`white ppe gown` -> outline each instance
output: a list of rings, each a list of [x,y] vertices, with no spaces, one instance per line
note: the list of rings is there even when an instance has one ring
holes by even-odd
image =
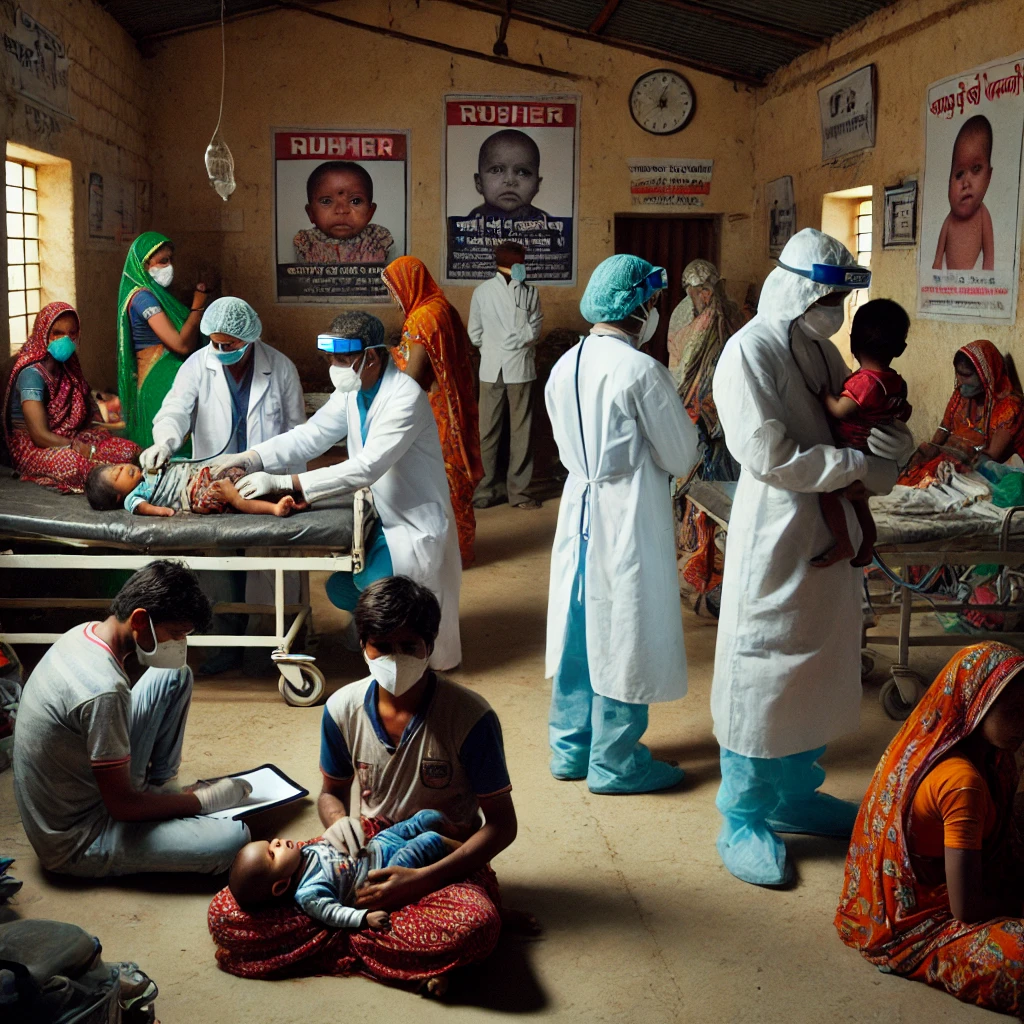
[[[671,374],[664,366],[618,337],[593,335],[585,339],[579,367],[579,392],[586,451],[581,436],[575,384],[579,344],[563,355],[553,367],[544,395],[561,461],[570,472],[563,490],[551,560],[545,675],[553,677],[561,662],[572,591],[576,579],[582,529],[589,534],[585,570],[586,652],[593,692],[625,703],[646,704],[677,699],[686,694],[687,678],[670,488],[672,477],[687,476],[697,460],[698,437],[678,395]]]
[[[858,726],[861,692],[859,653],[862,629],[861,594],[863,571],[845,562],[817,569],[809,562],[833,542],[820,510],[818,495],[863,480],[873,493],[888,493],[897,478],[896,464],[852,449],[835,447],[819,393],[826,384],[835,395],[850,372],[834,343],[809,338],[792,324],[821,294],[794,302],[790,296],[803,280],[778,268],[766,283],[757,316],[729,340],[718,363],[712,389],[729,451],[742,467],[728,529],[711,704],[716,738],[724,749],[749,757],[778,758],[818,748]],[[855,548],[861,535],[851,506],[846,502],[847,524]],[[787,275],[782,281],[783,300],[773,303],[769,283],[775,275]]]
[[[440,630],[430,664],[439,671],[453,668],[461,662],[459,603],[462,573],[457,534],[437,428],[427,395],[418,384],[388,361],[379,390],[367,411],[367,442],[362,441],[356,392],[336,393],[306,424],[255,447],[267,472],[281,472],[296,461],[305,462],[325,452],[338,441],[347,438],[348,460],[298,476],[306,498],[314,505],[319,499],[352,494],[363,487],[370,487],[396,575],[406,575],[435,593],[441,606]]]

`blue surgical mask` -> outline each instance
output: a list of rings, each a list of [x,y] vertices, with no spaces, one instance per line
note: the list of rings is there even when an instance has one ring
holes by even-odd
[[[984,390],[982,383],[966,383],[959,385],[959,391],[962,397],[969,398],[973,398],[978,397],[983,394]]]
[[[215,350],[214,354],[219,361],[224,365],[231,365],[236,364],[243,358],[251,343],[247,344],[236,350],[225,351]]]
[[[70,359],[76,352],[76,345],[73,339],[69,336],[63,336],[50,341],[47,347],[48,353],[58,362],[63,363]]]
[[[526,280],[527,274],[525,263],[515,263],[510,269],[510,275],[512,279],[519,282],[523,282]]]

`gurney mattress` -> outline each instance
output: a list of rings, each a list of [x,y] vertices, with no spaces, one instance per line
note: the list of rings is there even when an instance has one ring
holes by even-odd
[[[40,486],[18,480],[10,469],[0,466],[0,535],[8,538],[88,542],[138,551],[156,551],[264,547],[279,548],[290,547],[345,551],[352,549],[353,515],[351,504],[341,507],[312,510],[285,517],[248,515],[231,512],[219,515],[176,514],[172,517],[135,516],[123,510],[104,512],[92,511],[84,495],[64,495]]]

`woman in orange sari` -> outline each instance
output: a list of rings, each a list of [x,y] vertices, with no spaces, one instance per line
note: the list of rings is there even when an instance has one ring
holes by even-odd
[[[930,442],[921,443],[898,482],[910,486],[928,485],[941,461],[951,461],[959,472],[973,469],[982,457],[1002,463],[1016,451],[1024,456],[1024,397],[1014,387],[1007,372],[1003,358],[994,344],[987,340],[977,340],[962,347],[954,356],[955,385],[940,426]]]
[[[882,970],[942,988],[963,1001],[1008,1014],[1024,1013],[1024,921],[1021,917],[1022,865],[1014,857],[1013,801],[1020,775],[1013,755],[1024,740],[1024,653],[1003,644],[985,643],[966,648],[952,658],[890,744],[874,774],[857,819],[846,863],[844,887],[835,922],[842,940]]]
[[[473,373],[470,359],[471,343],[458,311],[449,303],[423,263],[415,257],[401,256],[386,267],[381,275],[392,296],[400,305],[405,316],[401,342],[392,352],[398,367],[416,380],[428,393],[439,433],[454,513],[458,529],[460,550],[464,569],[474,562],[475,520],[473,493],[483,473],[480,451],[478,415]]]

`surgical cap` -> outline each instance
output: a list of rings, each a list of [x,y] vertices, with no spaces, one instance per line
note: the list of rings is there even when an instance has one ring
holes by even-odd
[[[337,315],[332,322],[328,333],[337,337],[362,341],[363,348],[380,347],[385,345],[385,329],[381,320],[374,316],[363,311],[355,310]]]
[[[768,320],[789,322],[801,316],[814,303],[837,289],[825,284],[819,283],[777,266],[766,278],[758,304],[758,313]],[[855,258],[844,245],[834,238],[812,228],[805,228],[791,238],[780,255],[779,262],[795,268],[810,270],[815,263],[849,266],[856,265]],[[845,293],[848,289],[838,289]]]
[[[237,297],[225,296],[215,300],[205,311],[200,322],[200,331],[207,336],[214,334],[225,334],[244,342],[254,342],[261,338],[262,324],[255,310],[245,301]]]
[[[682,273],[682,282],[684,286],[712,288],[720,281],[720,275],[716,266],[708,260],[696,259],[687,264]]]
[[[661,288],[649,285],[648,278],[652,273],[665,271],[634,255],[618,254],[608,258],[598,265],[591,276],[580,303],[581,314],[589,323],[612,322],[625,319]]]

